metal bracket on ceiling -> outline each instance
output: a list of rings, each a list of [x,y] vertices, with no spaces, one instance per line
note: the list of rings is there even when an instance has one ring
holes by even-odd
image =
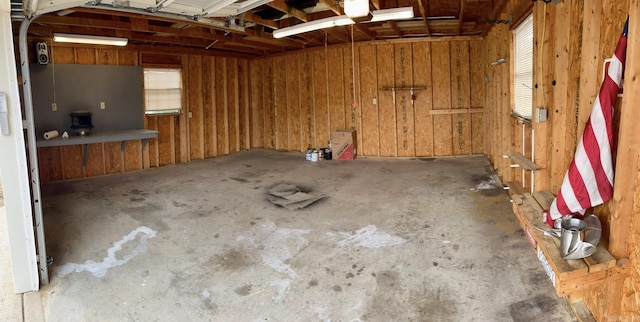
[[[234,16],[227,16],[227,21],[225,25],[226,27],[230,27],[232,28],[236,27],[236,23],[235,18]]]
[[[488,24],[511,24],[512,20],[512,15],[510,12],[508,20],[484,18],[484,22]]]

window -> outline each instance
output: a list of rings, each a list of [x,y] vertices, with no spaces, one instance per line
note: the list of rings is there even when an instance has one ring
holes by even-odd
[[[517,27],[513,30],[514,58],[514,84],[513,88],[514,104],[513,112],[516,116],[530,120],[532,119],[533,101],[533,16],[530,15]]]
[[[148,115],[157,115],[180,114],[182,110],[182,84],[181,69],[157,68],[144,68],[144,82],[145,104],[145,113]]]

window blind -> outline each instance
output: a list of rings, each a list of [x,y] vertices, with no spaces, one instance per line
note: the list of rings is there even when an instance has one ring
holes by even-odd
[[[144,68],[145,110],[145,114],[180,114],[182,105],[182,92],[181,69],[153,68]]]
[[[514,107],[513,112],[520,117],[531,120],[533,107],[533,16],[529,15],[518,27],[513,30],[514,44],[514,94]]]

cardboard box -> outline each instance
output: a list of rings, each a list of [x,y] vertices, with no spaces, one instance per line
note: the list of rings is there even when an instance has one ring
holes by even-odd
[[[347,130],[345,131],[341,131],[331,132],[331,146],[333,158],[335,160],[351,160],[355,159],[357,154],[356,143],[356,130]]]

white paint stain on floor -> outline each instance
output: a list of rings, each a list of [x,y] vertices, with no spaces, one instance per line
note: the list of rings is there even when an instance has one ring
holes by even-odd
[[[276,287],[277,288],[276,295],[273,296],[272,299],[274,303],[281,303],[285,297],[288,293],[291,285],[291,280],[287,279],[282,279],[280,280],[274,280],[269,282],[268,285],[272,287]]]
[[[235,239],[239,241],[248,240],[253,245],[262,259],[262,263],[278,272],[286,274],[293,280],[297,277],[296,272],[286,263],[308,245],[310,242],[301,236],[308,233],[312,230],[279,228],[274,223],[267,221]]]
[[[499,180],[495,175],[491,175],[489,179],[487,180],[482,181],[474,188],[476,189],[470,189],[476,191],[481,190],[485,190],[496,189],[498,186]]]
[[[406,243],[406,240],[400,237],[381,232],[378,231],[376,225],[369,225],[353,232],[339,232],[339,235],[343,238],[336,244],[341,248],[354,248],[358,247],[371,248],[377,248],[394,246]],[[336,234],[330,233],[327,235],[333,236]]]
[[[121,240],[114,242],[112,247],[107,250],[107,256],[99,263],[88,259],[84,264],[70,263],[57,267],[55,271],[59,277],[63,277],[73,272],[79,272],[86,271],[97,277],[103,277],[107,273],[108,269],[126,264],[128,262],[133,258],[147,250],[147,245],[148,239],[155,237],[157,232],[146,226],[141,226],[122,238]],[[130,254],[126,255],[121,259],[116,259],[116,253],[122,249],[123,245],[136,239],[138,235],[140,235],[137,246],[132,251]]]

